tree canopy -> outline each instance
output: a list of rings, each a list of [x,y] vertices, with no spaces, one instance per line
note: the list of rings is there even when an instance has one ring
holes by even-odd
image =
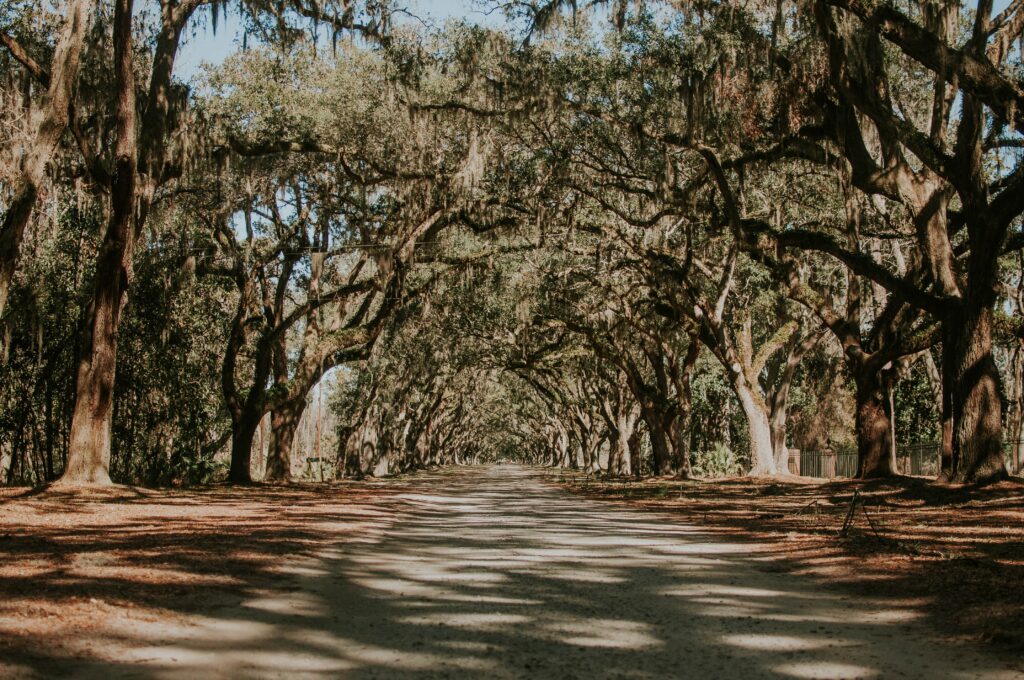
[[[459,21],[425,28],[388,1],[71,0],[59,13],[49,3],[27,0],[0,8],[0,115],[4,131],[0,163],[0,470],[4,482],[188,484],[216,479],[286,481],[315,465],[335,476],[362,477],[430,466],[499,459],[576,468],[603,475],[799,475],[799,451],[855,450],[859,478],[922,473],[953,482],[990,482],[1018,471],[1024,457],[1024,137],[1023,5],[919,0],[806,0],[738,3],[518,1],[492,4],[509,19],[504,28]],[[187,82],[174,69],[183,37],[206,21],[214,30],[227,12],[245,21],[245,48]],[[903,451],[914,444],[932,444],[934,467],[912,471]]]

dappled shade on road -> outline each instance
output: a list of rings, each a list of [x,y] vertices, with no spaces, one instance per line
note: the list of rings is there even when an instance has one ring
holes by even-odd
[[[318,517],[301,493],[278,498],[276,525],[270,498],[262,509],[269,526],[250,516],[251,526],[236,538],[256,550],[273,537],[295,541],[283,563],[252,563],[259,576],[230,561],[207,576],[228,577],[205,602],[193,600],[173,618],[112,617],[111,622],[77,634],[86,640],[65,657],[48,653],[45,639],[35,639],[36,658],[17,655],[15,671],[106,677],[346,677],[363,678],[478,677],[937,677],[1020,677],[1013,670],[973,649],[942,646],[920,622],[919,603],[855,599],[782,571],[770,551],[663,517],[573,496],[547,483],[542,473],[509,465],[423,474],[348,509],[344,492]],[[156,543],[146,551],[148,567],[201,572],[200,564],[173,563],[183,550],[163,554]],[[40,588],[55,587],[54,596],[68,597],[78,587],[86,594],[93,584],[71,581],[61,585],[58,573],[42,571],[34,577]],[[290,515],[296,534],[289,537],[283,518]],[[308,531],[320,531],[329,540],[313,540]],[[115,571],[105,576],[110,586],[119,576]],[[173,599],[157,603],[174,610]]]

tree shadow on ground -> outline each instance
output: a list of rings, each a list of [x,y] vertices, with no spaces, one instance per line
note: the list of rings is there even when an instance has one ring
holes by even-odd
[[[745,539],[771,541],[799,572],[818,575],[855,593],[866,593],[887,597],[913,597],[923,600],[933,627],[954,638],[991,642],[1018,656],[1024,648],[1024,591],[1013,586],[1024,578],[1024,480],[1016,478],[985,487],[943,486],[923,478],[902,477],[870,481],[838,480],[826,482],[798,479],[787,482],[760,479],[622,484],[565,478],[566,486],[587,495],[635,506],[673,512],[679,519],[717,527]],[[847,535],[839,536],[856,491],[864,504],[854,512]]]
[[[601,677],[846,677],[1014,675],[1006,666],[972,650],[938,647],[917,624],[921,602],[909,599],[851,597],[784,573],[772,549],[760,549],[654,515],[568,495],[538,481],[537,473],[514,468],[486,468],[482,471],[431,473],[397,485],[353,486],[332,490],[224,490],[115,504],[95,503],[85,512],[68,513],[66,523],[34,514],[18,529],[19,503],[5,503],[3,565],[21,565],[22,575],[5,573],[0,585],[5,646],[0,654],[12,674],[89,677],[350,677],[354,678]],[[93,619],[65,614],[65,622],[44,620],[78,608]]]

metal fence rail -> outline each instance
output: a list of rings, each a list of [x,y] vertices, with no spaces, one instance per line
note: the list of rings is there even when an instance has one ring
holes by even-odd
[[[899,473],[909,475],[932,476],[938,476],[940,465],[941,443],[934,443],[914,444],[897,448],[897,469]]]
[[[822,478],[853,477],[857,472],[857,451],[852,448],[817,451],[811,450],[791,451],[789,464],[790,472],[801,476]],[[940,442],[918,443],[898,447],[896,459],[898,473],[907,475],[936,477],[939,473],[941,448]],[[1003,443],[1003,453],[1010,473],[1018,474],[1024,470],[1024,440],[1011,440]]]
[[[801,451],[799,457],[799,469],[797,473],[802,476],[826,478],[843,477],[851,477],[857,474],[857,451],[853,449],[841,449],[839,450],[813,451]]]

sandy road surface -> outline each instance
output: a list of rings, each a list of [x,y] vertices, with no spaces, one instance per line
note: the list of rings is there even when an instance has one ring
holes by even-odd
[[[43,674],[73,677],[200,678],[661,678],[1019,678],[1024,676],[978,650],[943,645],[919,622],[912,603],[874,602],[847,597],[781,571],[766,551],[649,513],[573,496],[545,482],[543,474],[510,465],[419,475],[408,491],[393,499],[394,515],[371,530],[337,541],[314,557],[292,560],[280,584],[173,622],[137,623],[96,658],[45,669]],[[21,668],[26,674],[40,675],[41,668]]]

